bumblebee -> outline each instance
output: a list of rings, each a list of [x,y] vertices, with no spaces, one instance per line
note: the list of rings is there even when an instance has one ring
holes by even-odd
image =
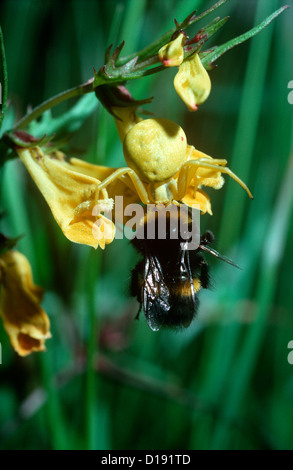
[[[131,282],[131,295],[137,298],[140,305],[137,318],[142,308],[148,324],[153,331],[157,331],[164,326],[175,329],[188,327],[197,313],[199,305],[198,293],[201,288],[206,289],[210,287],[210,278],[208,265],[203,255],[204,250],[238,268],[231,260],[221,255],[208,245],[214,244],[215,238],[211,231],[207,231],[201,236],[198,248],[194,250],[188,249],[188,240],[183,240],[179,235],[176,239],[169,228],[166,233],[166,239],[160,239],[156,237],[154,239],[133,237],[132,244],[143,257],[132,271]]]

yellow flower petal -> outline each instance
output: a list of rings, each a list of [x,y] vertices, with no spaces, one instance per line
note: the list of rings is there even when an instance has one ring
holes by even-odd
[[[51,337],[49,317],[39,305],[42,295],[42,291],[39,287],[34,285],[31,268],[29,263],[25,256],[16,251],[6,251],[0,258],[0,315],[3,320],[3,325],[9,336],[12,346],[19,355],[25,356],[34,351],[40,351],[45,350],[44,341]]]
[[[107,188],[108,197],[115,201],[117,196],[122,198],[118,208],[116,205],[113,215],[113,222],[116,223],[116,222],[126,224],[124,223],[132,217],[128,216],[124,216],[124,210],[127,205],[140,202],[140,199],[134,186],[130,178],[126,176],[122,179],[124,180],[117,179],[109,184]],[[111,168],[92,164],[76,158],[71,158],[70,162],[73,168],[79,172],[96,178],[102,181],[116,171],[116,168]]]
[[[197,170],[196,175],[191,182],[191,186],[205,186],[212,187],[215,189],[219,189],[223,186],[224,182],[224,178],[222,177],[221,172],[216,169],[214,169],[199,167]],[[210,160],[211,163],[213,163],[213,158],[206,154],[202,152],[197,150],[192,146],[188,146],[187,155],[187,161],[192,160],[197,160],[203,158]]]
[[[189,187],[184,198],[183,197],[182,202],[191,207],[193,206],[191,205],[199,205],[200,209],[203,214],[207,212],[211,215],[212,215],[210,200],[209,196],[203,191],[200,189],[195,190],[194,188],[190,187]]]
[[[93,228],[93,232],[94,236],[98,241],[99,245],[103,250],[105,247],[105,245],[111,243],[115,235],[115,227],[111,221],[105,217],[103,216],[101,214],[95,222]]]
[[[195,54],[187,59],[180,65],[179,70],[174,79],[174,86],[176,91],[185,103],[190,111],[194,111],[197,110],[199,104],[203,103],[209,96],[211,88],[211,82],[208,74],[201,62],[198,54]]]
[[[44,154],[40,148],[37,147],[32,149],[18,149],[18,154],[28,170],[48,204],[56,221],[67,238],[71,241],[91,246],[97,248],[100,243],[94,236],[92,231],[98,215],[93,216],[92,211],[95,206],[103,201],[104,211],[108,205],[109,210],[112,210],[113,201],[109,199],[98,199],[102,196],[99,193],[98,187],[100,180],[78,171],[78,167],[64,161],[58,158],[54,158],[50,155]],[[112,232],[115,233],[114,224]],[[109,240],[104,242],[109,244]]]
[[[179,66],[183,62],[184,56],[184,51],[183,44],[185,37],[183,33],[180,33],[176,39],[163,46],[159,51],[158,55],[160,60],[165,67]]]
[[[85,175],[95,178],[100,181],[102,181],[113,173],[116,169],[117,168],[112,168],[104,166],[92,164],[83,160],[76,158],[70,158],[69,163],[70,161],[70,167],[72,170]]]

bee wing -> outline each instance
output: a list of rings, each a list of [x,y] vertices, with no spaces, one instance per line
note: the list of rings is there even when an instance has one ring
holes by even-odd
[[[239,269],[241,269],[240,267],[227,257],[218,253],[216,250],[205,245],[199,245],[199,249],[200,248],[203,250],[212,254],[223,261]]]
[[[148,254],[146,257],[142,297],[142,302],[145,315],[148,325],[153,331],[157,331],[163,326],[174,328],[181,327],[187,327],[196,313],[198,302],[195,294],[193,280],[190,268],[188,251],[183,248],[179,264],[174,261],[173,267],[168,269],[172,271],[164,274],[163,268],[157,256]]]
[[[152,255],[146,255],[145,269],[143,286],[142,299],[143,307],[147,322],[150,328],[154,331],[158,331],[162,325],[162,314],[168,314],[170,307],[170,291],[165,281],[161,265],[157,257]]]

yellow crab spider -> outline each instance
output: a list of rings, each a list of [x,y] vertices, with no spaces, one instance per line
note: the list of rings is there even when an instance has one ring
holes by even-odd
[[[118,179],[124,182],[127,186],[132,183],[140,199],[144,204],[155,203],[176,203],[183,199],[190,185],[200,187],[200,180],[205,180],[204,185],[208,185],[207,180],[216,178],[219,187],[218,173],[225,173],[229,175],[243,187],[252,199],[251,193],[245,184],[230,169],[225,167],[227,160],[215,159],[195,151],[194,147],[188,146],[185,134],[182,128],[172,121],[165,119],[147,119],[139,122],[132,127],[125,136],[123,144],[123,151],[128,167],[121,168],[115,171],[100,183],[98,187],[99,190],[105,189],[108,185]],[[211,170],[211,176],[208,171],[200,177],[197,173],[199,169],[204,170]],[[194,151],[198,158],[191,158]],[[194,178],[196,184],[190,184]],[[210,185],[216,187],[215,183]]]
[[[204,157],[197,160],[191,160],[186,162],[181,168],[177,181],[177,195],[176,199],[181,200],[185,195],[188,187],[192,179],[196,174],[196,173],[199,168],[208,169],[222,173],[226,173],[242,186],[246,191],[251,199],[254,199],[249,189],[242,180],[233,173],[230,169],[225,167],[227,161],[223,159],[223,160],[216,159],[211,159]]]

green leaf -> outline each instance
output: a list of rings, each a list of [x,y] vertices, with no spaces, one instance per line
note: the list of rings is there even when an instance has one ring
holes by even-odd
[[[28,113],[15,124],[14,130],[22,130],[26,128],[29,124],[38,118],[46,111],[59,104],[69,99],[82,95],[93,92],[93,88],[92,84],[94,79],[87,80],[87,82],[62,92],[45,101],[35,108]]]
[[[211,38],[229,19],[228,15],[222,19],[219,17],[215,18],[211,23],[200,29],[193,40],[187,42],[187,46],[184,47],[185,53],[185,58],[188,57],[194,53],[199,51],[205,42]],[[196,46],[192,47],[188,45],[191,44],[195,41],[195,45]]]
[[[45,133],[41,138],[37,138],[23,131],[17,130],[12,132],[5,134],[3,140],[5,140],[5,143],[11,141],[11,146],[13,147],[14,145],[18,147],[29,148],[33,146],[39,146],[47,144],[51,139],[52,141],[53,136],[47,136]]]
[[[148,58],[157,53],[160,48],[171,40],[172,35],[177,31],[185,29],[194,24],[208,15],[224,4],[228,0],[220,0],[214,4],[214,5],[196,17],[195,12],[194,12],[187,16],[188,17],[179,24],[175,19],[175,27],[170,30],[158,39],[140,51],[125,57],[122,57],[118,60],[116,65],[119,66],[123,65],[138,56],[139,61],[144,60]]]
[[[90,93],[80,98],[74,106],[67,112],[58,117],[53,118],[50,110],[48,110],[44,113],[39,121],[33,121],[29,127],[29,132],[36,136],[41,136],[45,133],[49,135],[56,134],[67,134],[75,132],[81,127],[84,122],[97,108],[99,103],[94,94]]]
[[[208,54],[205,55],[201,60],[204,67],[208,70],[212,68],[212,64],[221,56],[226,52],[236,46],[244,42],[260,32],[274,20],[278,16],[285,10],[290,6],[286,5],[273,13],[268,17],[261,23],[252,29],[238,37],[235,38],[222,45],[215,48]]]
[[[6,109],[7,99],[7,81],[8,83],[7,74],[7,70],[5,54],[4,42],[1,27],[0,28],[0,86],[1,84],[0,93],[0,105],[1,109],[0,114],[0,131],[1,129],[2,123]]]
[[[17,129],[8,131],[4,134],[2,140],[0,140],[0,154],[1,166],[8,160],[18,157],[13,149],[17,146],[28,148],[32,146],[44,146],[50,142],[50,150],[53,151],[58,148],[63,146],[67,140],[55,138],[61,134],[66,136],[78,130],[89,116],[97,107],[100,104],[94,94],[88,94],[79,99],[78,101],[70,110],[59,117],[53,119],[51,110],[44,111],[39,121],[33,120],[29,126],[29,133]]]

